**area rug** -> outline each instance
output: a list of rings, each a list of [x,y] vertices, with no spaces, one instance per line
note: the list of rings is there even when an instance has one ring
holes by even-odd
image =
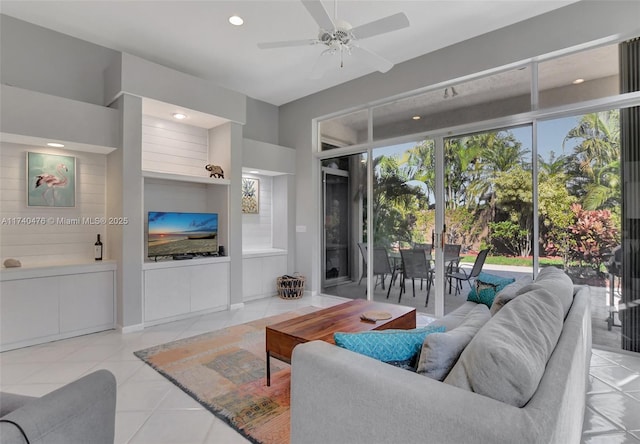
[[[266,387],[265,326],[321,309],[316,307],[306,307],[298,310],[175,341],[135,352],[136,356],[140,358],[218,417],[222,419],[253,443],[268,444],[289,443],[290,419],[290,366],[276,359],[271,359],[271,387]]]

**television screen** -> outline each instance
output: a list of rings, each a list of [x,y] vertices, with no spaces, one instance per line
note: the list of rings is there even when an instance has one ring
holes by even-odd
[[[191,255],[218,253],[218,214],[212,213],[155,212],[151,210],[148,214],[148,257]]]

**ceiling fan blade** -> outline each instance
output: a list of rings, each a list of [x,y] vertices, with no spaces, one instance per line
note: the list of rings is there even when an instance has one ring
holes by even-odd
[[[380,72],[385,73],[389,71],[394,65],[393,63],[379,55],[371,51],[358,46],[354,46],[351,50],[353,54],[360,58],[366,63]]]
[[[333,22],[320,0],[301,0],[303,4],[310,14],[321,28],[328,31],[333,31],[335,27]]]
[[[325,50],[321,54],[317,59],[309,75],[309,79],[316,80],[322,78],[327,71],[330,67],[330,62],[332,58],[332,54]]]
[[[351,30],[354,36],[358,39],[363,39],[408,27],[410,25],[407,16],[401,12],[396,14],[382,18],[378,20],[361,25],[356,27]]]
[[[307,46],[316,44],[318,40],[312,39],[306,39],[302,40],[279,41],[273,42],[263,42],[257,44],[258,48],[263,49],[280,48],[284,47],[303,46]]]

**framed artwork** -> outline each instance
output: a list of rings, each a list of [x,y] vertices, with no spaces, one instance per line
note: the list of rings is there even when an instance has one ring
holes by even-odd
[[[243,177],[242,180],[242,213],[249,214],[259,214],[259,179]]]
[[[76,158],[72,156],[27,152],[27,206],[61,207],[75,207],[76,169]]]

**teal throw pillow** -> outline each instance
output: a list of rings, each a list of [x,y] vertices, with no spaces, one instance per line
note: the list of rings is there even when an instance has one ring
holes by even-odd
[[[483,304],[490,308],[493,303],[493,301],[497,294],[508,285],[515,282],[515,278],[507,278],[489,274],[487,273],[481,272],[477,277],[475,281],[475,288],[472,288],[468,295],[467,300],[470,301]]]
[[[426,336],[431,333],[446,331],[444,326],[428,327],[407,330],[395,329],[349,333],[334,332],[334,341],[337,346],[389,363],[410,362],[417,356],[421,349]]]

